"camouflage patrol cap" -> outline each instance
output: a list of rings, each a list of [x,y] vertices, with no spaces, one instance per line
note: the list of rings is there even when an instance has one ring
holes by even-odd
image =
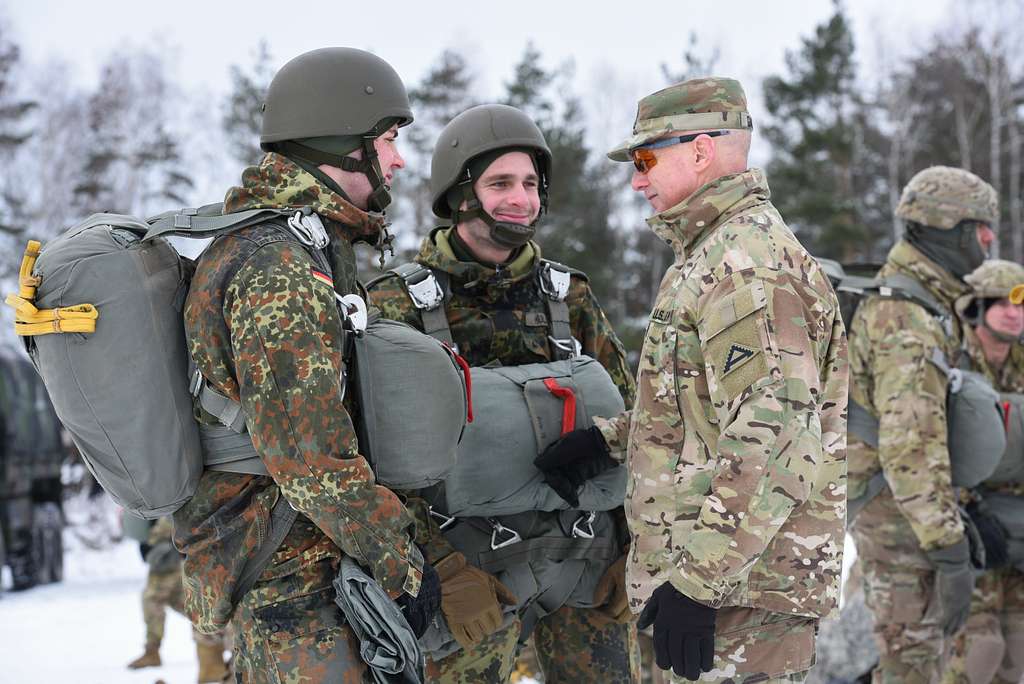
[[[986,261],[972,272],[964,277],[964,281],[972,287],[972,294],[974,298],[993,299],[1009,298],[1015,305],[1024,302],[1024,266],[1012,261],[996,259],[991,259]]]
[[[670,133],[716,129],[752,129],[752,120],[747,110],[747,101],[741,84],[732,78],[706,77],[679,83],[651,94],[640,100],[633,128],[633,135],[612,149],[607,156],[614,161],[630,162],[630,150]]]
[[[998,195],[994,188],[976,175],[963,169],[943,166],[933,166],[918,172],[905,186],[895,213],[898,218],[931,227],[946,230],[952,229],[963,220],[972,220],[985,223],[994,229],[998,218]]]

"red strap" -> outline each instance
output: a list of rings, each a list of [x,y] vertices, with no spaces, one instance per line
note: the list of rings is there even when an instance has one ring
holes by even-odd
[[[563,400],[562,436],[575,429],[576,405],[576,397],[573,391],[569,388],[560,386],[554,378],[546,378],[543,383],[551,393],[556,397]]]
[[[1009,432],[1009,421],[1011,406],[1010,402],[1002,402],[1004,426],[1005,431]]]
[[[464,358],[449,348],[456,362],[464,374],[467,400],[467,422],[472,423],[474,419],[472,401],[472,386],[470,366]]]

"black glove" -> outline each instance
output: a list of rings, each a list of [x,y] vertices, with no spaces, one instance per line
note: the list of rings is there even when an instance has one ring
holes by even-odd
[[[974,501],[967,505],[967,512],[979,534],[985,551],[985,569],[995,569],[1009,565],[1008,535],[1006,530],[1000,521],[988,512],[983,503]]]
[[[416,597],[403,593],[396,601],[401,608],[410,626],[418,639],[424,634],[440,607],[442,595],[440,579],[434,567],[424,560],[422,571],[422,579],[419,592]]]
[[[575,509],[579,504],[577,489],[590,479],[618,465],[616,461],[610,457],[608,447],[599,429],[595,425],[585,429],[576,430],[568,433],[551,444],[534,460],[534,464],[544,475],[544,482]]]
[[[152,548],[147,542],[139,542],[139,548],[141,557],[143,561],[146,561],[147,556]]]
[[[936,572],[936,595],[942,611],[942,621],[945,636],[950,636],[956,633],[967,621],[974,584],[974,576],[972,571],[968,541],[964,538],[952,546],[925,552]]]
[[[717,610],[696,602],[676,590],[668,581],[657,588],[640,615],[637,626],[640,630],[654,624],[654,644],[656,665],[663,670],[671,669],[677,675],[696,682],[701,672],[713,670],[715,625]]]

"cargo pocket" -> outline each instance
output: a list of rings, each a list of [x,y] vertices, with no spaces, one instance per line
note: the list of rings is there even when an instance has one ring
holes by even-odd
[[[706,349],[705,360],[715,383],[727,402],[731,402],[745,390],[767,376],[770,368],[776,365],[767,358],[771,350],[765,318],[767,299],[763,282],[756,280],[708,305],[714,309],[707,312],[699,324],[700,335]],[[710,392],[714,394],[715,386],[710,385]]]
[[[267,669],[276,675],[276,681],[284,683],[298,680],[300,676],[311,677],[317,681],[349,681],[355,673],[365,670],[366,666],[359,657],[357,640],[334,601],[334,589],[329,587],[310,594],[288,599],[255,610],[255,618],[267,652]]]

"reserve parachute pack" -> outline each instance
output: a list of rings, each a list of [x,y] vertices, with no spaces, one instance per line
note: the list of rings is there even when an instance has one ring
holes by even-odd
[[[322,250],[329,240],[320,219],[309,210],[256,209],[222,216],[220,203],[199,208],[168,212],[145,220],[126,215],[96,214],[76,225],[41,249],[39,242],[30,241],[20,270],[19,293],[6,299],[16,312],[16,333],[22,337],[59,416],[98,482],[124,508],[148,520],[175,512],[193,495],[203,468],[266,475],[248,435],[241,407],[209,386],[189,361],[182,312],[195,264],[179,254],[168,237],[215,238],[259,223],[273,226],[305,247],[315,262],[330,270]],[[433,428],[446,436],[450,448],[434,471],[437,477],[454,463],[454,447],[464,423],[451,420],[453,403],[463,415],[466,398],[462,377],[450,353],[434,341],[409,328],[405,345],[428,351],[406,367],[407,375],[424,367],[434,374],[416,381],[431,385],[434,400],[417,406],[419,420],[449,420]],[[376,348],[372,335],[365,335],[366,309],[359,296],[339,297],[339,310],[347,327],[368,340],[360,346]],[[194,417],[194,399],[224,425],[200,427]],[[286,518],[295,519],[289,506],[274,506]],[[444,410],[431,412],[441,399]],[[405,444],[404,462],[408,463],[409,444]],[[391,414],[397,422],[406,416]]]
[[[1007,428],[1003,404],[999,394],[984,375],[965,367],[959,368],[951,365],[942,350],[935,348],[927,359],[947,377],[947,439],[953,486],[958,487],[975,487],[992,475],[999,465],[1007,448]],[[953,335],[953,315],[913,278],[898,273],[882,279],[861,274],[851,275],[837,262],[826,259],[817,259],[837,292],[844,321],[848,328],[861,301],[871,296],[910,301],[924,308],[939,324],[947,336]],[[879,442],[879,420],[864,407],[853,400],[851,395],[848,404],[848,433],[877,450]],[[885,475],[880,471],[869,480],[866,493],[848,501],[848,524],[876,496],[886,487]]]
[[[580,510],[572,510],[545,482],[532,462],[544,448],[570,430],[589,427],[594,417],[612,417],[624,409],[622,398],[612,379],[598,361],[580,354],[581,346],[572,336],[566,300],[572,271],[558,263],[542,259],[537,278],[548,314],[550,349],[556,361],[516,366],[487,366],[470,368],[474,420],[465,430],[454,469],[441,483],[420,491],[450,544],[474,565],[494,575],[518,597],[519,605],[503,607],[506,625],[519,615],[523,634],[528,636],[537,620],[565,606],[592,608],[596,583],[622,552],[611,510],[623,504],[627,476],[625,466],[618,466],[592,479],[579,490]],[[447,273],[412,262],[393,269],[379,278],[401,277],[428,334],[456,348],[444,306],[450,295]],[[446,627],[435,622],[421,639],[424,651],[437,660],[460,649]]]

